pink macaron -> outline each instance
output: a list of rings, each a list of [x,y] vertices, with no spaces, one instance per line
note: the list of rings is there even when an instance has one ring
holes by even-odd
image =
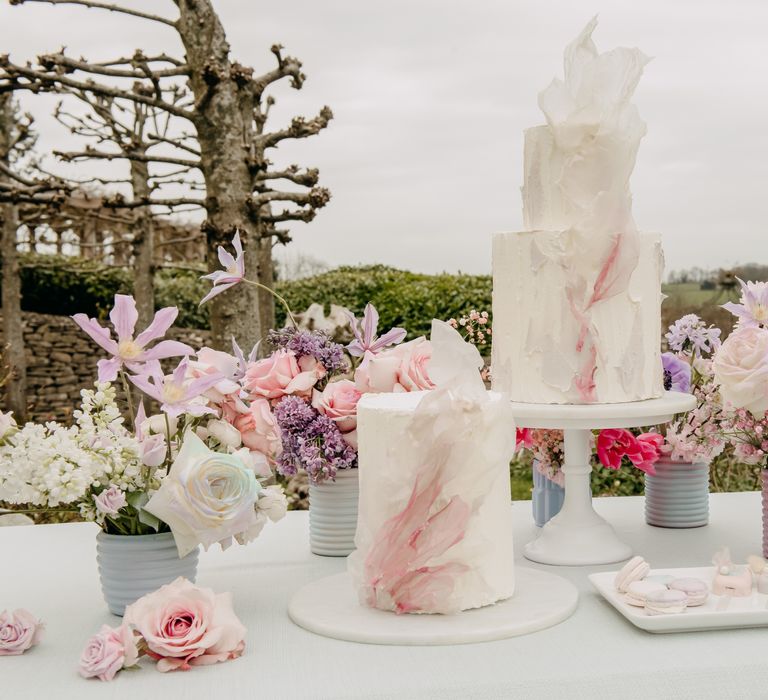
[[[679,614],[686,611],[688,604],[688,598],[686,594],[680,590],[664,589],[664,590],[650,593],[646,595],[645,610],[646,614],[651,615],[660,615]]]
[[[709,587],[704,581],[694,578],[678,578],[669,583],[669,589],[683,592],[687,596],[687,600],[688,607],[693,607],[703,605],[709,597]]]
[[[644,579],[650,571],[650,565],[640,556],[634,556],[627,562],[617,574],[614,581],[615,588],[621,593],[626,593],[631,583]]]

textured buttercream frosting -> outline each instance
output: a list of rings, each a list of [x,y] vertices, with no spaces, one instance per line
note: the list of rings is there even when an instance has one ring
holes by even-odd
[[[505,413],[506,403],[498,394],[488,394],[479,404],[469,400],[463,408],[447,413],[440,409],[417,428],[416,407],[433,392],[365,395],[358,406],[360,501],[355,553],[350,557],[350,569],[355,579],[362,604],[396,612],[449,613],[485,606],[513,596],[515,586],[508,453],[509,435],[515,431],[511,417],[503,426],[498,418]],[[400,536],[394,535],[386,547],[399,550],[377,555],[377,540],[391,536],[406,511],[418,510]],[[444,459],[437,468],[425,476],[425,454]],[[381,572],[387,568],[399,570],[386,585],[373,583],[386,577]],[[414,584],[414,576],[423,578]]]
[[[508,392],[514,401],[542,403],[619,403],[661,397],[663,385],[659,345],[663,258],[659,236],[640,235],[632,217],[629,183],[639,144],[647,129],[631,99],[648,59],[637,49],[619,48],[599,54],[591,37],[597,23],[594,19],[565,51],[564,79],[555,79],[538,97],[547,124],[525,131],[523,210],[527,232],[496,234],[493,247],[493,351],[492,372],[494,388]]]

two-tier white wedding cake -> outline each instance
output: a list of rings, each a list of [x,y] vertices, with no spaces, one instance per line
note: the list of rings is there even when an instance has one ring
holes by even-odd
[[[495,234],[493,242],[493,386],[521,402],[563,404],[620,403],[661,397],[663,388],[659,343],[663,256],[659,236],[638,233],[632,216],[629,183],[639,144],[647,128],[630,100],[648,59],[637,49],[618,48],[600,55],[590,37],[597,23],[594,19],[566,50],[564,80],[555,79],[539,96],[539,103],[548,123],[525,131],[523,203],[525,232]]]

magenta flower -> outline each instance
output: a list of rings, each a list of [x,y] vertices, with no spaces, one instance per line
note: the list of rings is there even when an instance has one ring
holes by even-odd
[[[191,380],[187,379],[189,359],[185,357],[170,376],[164,374],[158,361],[149,361],[144,367],[142,373],[129,377],[133,384],[148,396],[161,403],[161,409],[170,417],[177,417],[182,414],[189,414],[193,416],[216,413],[214,409],[198,400],[205,392],[223,379],[223,375],[219,373],[207,374]]]
[[[731,302],[722,306],[739,318],[738,324],[742,327],[768,327],[768,282],[745,282],[737,278],[741,286],[742,294],[739,305]]]
[[[164,336],[178,315],[178,309],[174,307],[167,307],[158,311],[150,325],[134,339],[134,332],[138,317],[135,300],[132,296],[117,294],[115,298],[115,304],[110,313],[110,320],[117,335],[117,340],[112,338],[110,330],[101,326],[96,319],[91,319],[82,313],[71,316],[77,325],[85,332],[101,347],[111,355],[111,359],[101,359],[98,363],[98,378],[100,382],[112,382],[117,378],[119,370],[124,366],[134,372],[139,371],[143,363],[166,358],[194,354],[194,350],[189,346],[178,341],[164,340],[147,350],[147,344]]]
[[[376,333],[379,319],[379,314],[372,304],[368,303],[365,308],[361,328],[359,328],[356,317],[349,310],[347,313],[355,338],[347,347],[350,354],[357,357],[361,357],[376,354],[387,346],[397,344],[403,341],[406,336],[406,330],[401,328],[393,328],[377,339]]]
[[[201,300],[200,305],[244,280],[245,272],[244,255],[239,232],[235,232],[232,243],[236,253],[236,258],[221,246],[218,247],[218,258],[224,270],[218,270],[201,278],[213,281],[213,289]]]

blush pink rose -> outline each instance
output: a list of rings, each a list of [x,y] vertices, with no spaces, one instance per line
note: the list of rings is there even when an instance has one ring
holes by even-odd
[[[97,678],[103,681],[111,681],[120,670],[133,666],[137,663],[139,655],[137,647],[138,638],[126,624],[114,629],[104,624],[100,631],[89,640],[81,656],[78,669],[81,676],[85,678]]]
[[[410,392],[433,389],[435,385],[430,379],[428,369],[432,354],[432,347],[430,342],[424,338],[419,338],[372,356],[368,356],[356,371],[355,376],[356,387],[362,393]]]
[[[743,327],[734,331],[723,343],[716,353],[713,362],[714,375],[724,401],[737,409],[742,408],[761,418],[768,410],[768,330],[760,327]]]
[[[21,655],[30,648],[38,644],[42,636],[43,626],[41,622],[25,609],[18,609],[12,612],[4,609],[0,614],[0,656],[10,656]]]
[[[117,486],[113,485],[112,486],[93,497],[97,511],[105,515],[117,515],[120,509],[127,505],[127,501],[125,495]]]
[[[293,351],[285,349],[279,349],[269,357],[250,364],[246,370],[245,379],[245,386],[252,396],[265,398],[271,400],[278,399],[290,394],[299,394],[308,395],[318,380],[325,375],[325,370],[319,362],[313,357],[303,357],[298,359]]]
[[[147,648],[147,654],[158,661],[157,667],[159,671],[187,670],[196,665],[208,665],[240,657],[244,649],[246,629],[233,612],[231,593],[216,594],[210,589],[199,588],[184,578],[178,578],[173,582],[143,597],[128,607],[125,612],[124,623],[134,629],[143,638]]]
[[[357,405],[362,395],[353,381],[341,380],[329,383],[322,392],[314,391],[312,406],[322,414],[333,420],[347,443],[357,449]]]
[[[282,449],[282,443],[280,429],[273,415],[269,402],[265,399],[254,399],[244,413],[239,413],[235,415],[232,422],[235,428],[240,432],[243,444],[251,450],[259,452],[269,457],[274,458],[278,457]]]

